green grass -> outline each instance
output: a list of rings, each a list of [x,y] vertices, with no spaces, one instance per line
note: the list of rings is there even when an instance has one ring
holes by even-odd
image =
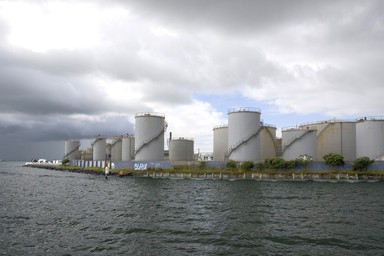
[[[184,174],[200,175],[209,174],[216,174],[241,175],[245,173],[252,173],[269,174],[273,175],[278,174],[286,175],[299,174],[320,174],[318,175],[334,174],[341,173],[339,174],[360,175],[384,175],[384,171],[378,170],[359,171],[349,170],[338,171],[336,170],[313,171],[307,170],[277,170],[273,169],[255,170],[244,170],[240,168],[230,169],[232,168],[227,168],[219,169],[215,168],[209,169],[194,168],[184,167],[177,167],[173,169],[162,169],[134,170],[127,169],[117,170],[112,169],[109,173],[117,173],[125,175],[129,173],[136,174],[142,174],[146,173],[151,174],[155,173]],[[80,168],[79,166],[63,165],[59,165],[55,169],[70,171],[79,171],[81,170],[99,172],[104,172],[104,168],[98,167],[94,167]]]

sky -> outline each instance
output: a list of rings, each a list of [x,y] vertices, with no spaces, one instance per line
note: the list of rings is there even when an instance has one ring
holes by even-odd
[[[98,134],[108,137],[134,133],[135,114],[139,112],[162,112],[168,124],[167,134],[172,131],[173,137],[194,137],[195,151],[208,152],[213,150],[213,127],[227,123],[227,109],[239,107],[253,107],[261,109],[261,119],[266,123],[275,125],[281,137],[280,129],[308,122],[332,119],[354,119],[364,116],[384,116],[384,0],[332,0],[327,1],[311,0],[203,0],[188,1],[180,0],[10,0],[0,0],[0,159],[15,160],[28,160],[32,158],[63,159],[64,153],[64,140],[81,139],[83,149],[89,146],[90,141]]]

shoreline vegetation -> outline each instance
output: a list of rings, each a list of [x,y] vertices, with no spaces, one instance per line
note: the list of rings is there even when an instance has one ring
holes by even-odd
[[[137,170],[129,170],[125,169],[121,170],[109,170],[109,176],[115,176],[124,177],[128,176],[139,177],[168,178],[190,178],[213,179],[241,179],[266,180],[270,179],[289,180],[341,180],[384,180],[384,171],[366,171],[343,170],[325,171],[291,170],[246,170],[239,168],[233,169],[229,168],[219,169],[205,169],[182,167],[177,167],[173,169],[159,169]],[[31,165],[28,167],[46,169],[60,171],[82,173],[97,175],[105,175],[105,168],[95,167],[82,168],[78,166],[66,165],[40,165]]]

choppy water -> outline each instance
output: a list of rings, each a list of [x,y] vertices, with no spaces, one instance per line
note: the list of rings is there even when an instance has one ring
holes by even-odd
[[[103,176],[53,171],[20,167],[22,163],[0,162],[0,255],[225,255],[384,255],[384,182],[321,182],[305,181],[209,180],[114,177],[105,180]]]

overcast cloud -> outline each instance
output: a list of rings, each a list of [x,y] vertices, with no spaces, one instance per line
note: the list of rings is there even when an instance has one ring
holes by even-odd
[[[195,151],[212,151],[212,127],[227,122],[227,108],[241,106],[245,102],[262,109],[262,119],[271,120],[279,127],[294,125],[305,117],[354,118],[369,115],[384,115],[384,73],[381,69],[384,65],[384,1],[343,0],[325,1],[298,0],[282,1],[229,0],[213,1],[148,0],[78,1],[2,0],[0,7],[0,159],[27,159],[33,157],[62,158],[65,139],[89,139],[99,134],[109,137],[134,132],[134,113],[147,111],[164,113],[170,130],[177,136],[195,138]],[[213,103],[221,95],[233,95],[229,105]]]

